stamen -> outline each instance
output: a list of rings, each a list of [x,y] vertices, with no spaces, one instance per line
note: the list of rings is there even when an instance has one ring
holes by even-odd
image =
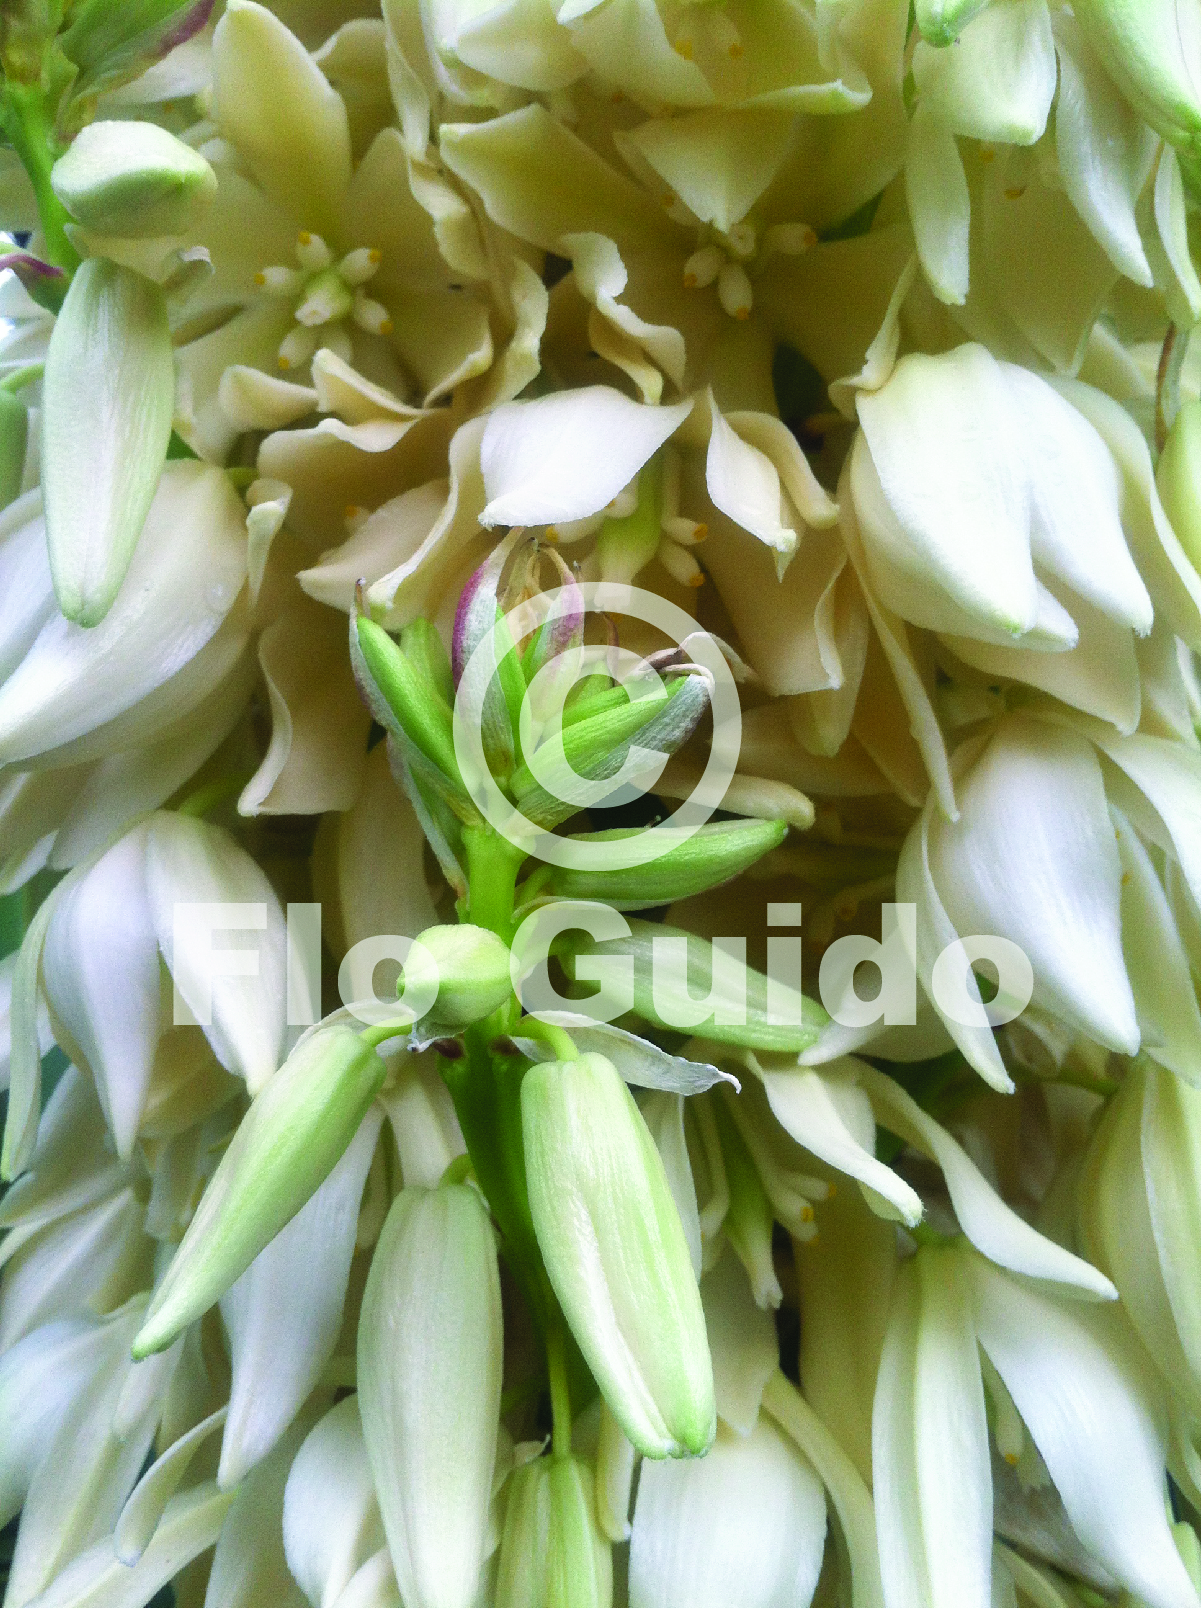
[[[381,336],[390,334],[393,329],[393,322],[387,308],[377,301],[367,296],[361,291],[356,291],[351,318],[362,329],[370,333]]]
[[[722,270],[725,260],[719,248],[713,245],[708,245],[693,253],[686,261],[684,267],[684,284],[686,288],[700,288],[712,284]]]
[[[751,282],[744,268],[738,263],[727,261],[719,271],[717,285],[719,301],[728,315],[738,320],[744,320],[749,317],[753,301],[753,292]]]
[[[278,366],[283,371],[302,368],[309,363],[318,346],[318,337],[315,331],[295,324],[292,329],[286,334],[278,349]]]
[[[776,224],[769,227],[764,236],[763,247],[765,253],[775,252],[791,256],[801,255],[812,248],[817,242],[817,235],[809,225],[797,222]]]
[[[296,254],[302,268],[312,273],[330,267],[332,255],[325,241],[318,235],[302,230],[297,237]]]
[[[704,541],[708,533],[708,527],[703,523],[694,521],[683,516],[674,516],[663,519],[663,532],[675,543],[685,546],[694,546]]]
[[[705,583],[705,574],[687,549],[670,540],[665,539],[660,542],[657,551],[658,559],[668,573],[682,585],[697,589]]]
[[[254,275],[254,283],[268,294],[273,296],[288,297],[299,295],[303,288],[304,282],[303,276],[298,270],[284,266],[268,266]]]
[[[382,253],[374,248],[361,247],[350,252],[338,263],[338,272],[343,281],[350,286],[355,287],[365,283],[375,275],[382,263]]]

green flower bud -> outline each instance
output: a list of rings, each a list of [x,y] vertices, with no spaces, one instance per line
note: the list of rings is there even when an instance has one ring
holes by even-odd
[[[646,865],[610,870],[581,870],[555,867],[548,884],[549,891],[568,899],[602,900],[619,910],[638,910],[666,904],[712,888],[736,876],[782,843],[789,829],[784,821],[752,821],[709,823],[662,856]],[[634,836],[643,829],[615,829],[575,837],[590,843],[617,841]]]
[[[648,1457],[701,1454],[714,1438],[715,1416],[712,1370],[702,1310],[686,1238],[661,1159],[640,1112],[610,1060],[592,1052],[574,1061],[537,1064],[526,1073],[521,1090],[522,1127],[530,1208],[538,1243],[556,1296],[610,1408],[631,1442]]]
[[[467,923],[435,926],[420,933],[416,942],[423,948],[412,951],[397,989],[413,984],[432,966],[438,992],[429,1016],[448,1027],[465,1026],[485,1018],[511,997],[510,949],[490,930]]]
[[[174,405],[174,359],[165,297],[161,288],[134,271],[101,257],[85,261],[75,273],[50,338],[44,373],[43,479],[49,559],[56,595],[64,616],[84,626],[103,620],[121,585],[157,489],[170,438]]]
[[[1182,402],[1157,465],[1156,483],[1165,511],[1182,546],[1196,570],[1202,568],[1202,502],[1200,498],[1202,422],[1202,406],[1196,398]]]
[[[476,1602],[487,1533],[502,1384],[502,1309],[495,1240],[489,1216],[474,1188],[445,1184],[434,1190],[405,1188],[394,1201],[374,1252],[358,1327],[358,1390],[364,1436],[401,1597],[407,1604],[463,1604]]]
[[[314,1193],[345,1151],[384,1079],[386,1067],[380,1056],[347,1025],[321,1027],[301,1042],[253,1100],[212,1177],[166,1275],[156,1291],[133,1349],[139,1359],[169,1346],[179,1332],[214,1303]]]
[[[666,754],[674,753],[694,731],[709,702],[709,687],[703,676],[689,675],[667,682],[662,691],[631,701],[620,688],[601,697],[596,713],[591,713],[591,704],[582,707],[574,721],[563,720],[562,755],[551,755],[541,766],[522,765],[511,776],[510,791],[521,812],[542,827],[551,827],[567,819],[581,807],[571,796],[571,783],[580,778],[599,781],[614,777],[622,769],[632,745]]]
[[[1073,13],[1114,79],[1140,115],[1169,143],[1197,151],[1202,124],[1197,93],[1190,74],[1178,21],[1176,0],[1076,0]]]
[[[518,1468],[510,1478],[495,1594],[498,1605],[605,1606],[612,1604],[612,1558],[610,1544],[600,1531],[596,1520],[593,1471],[573,1455],[559,1459],[543,1457]]]
[[[74,220],[99,233],[143,238],[183,233],[194,224],[217,190],[217,179],[208,161],[156,123],[105,121],[86,125],[51,171],[51,186]]]

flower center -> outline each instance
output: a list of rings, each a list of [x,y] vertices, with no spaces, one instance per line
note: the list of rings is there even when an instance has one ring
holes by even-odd
[[[683,282],[686,289],[701,289],[716,284],[718,300],[726,313],[739,321],[748,318],[752,309],[754,293],[750,270],[759,270],[771,255],[800,256],[815,244],[817,237],[810,225],[790,222],[770,225],[758,239],[754,227],[745,220],[736,224],[726,234],[716,234],[689,256],[684,265]]]
[[[304,230],[298,235],[295,251],[298,266],[267,266],[254,275],[256,285],[268,296],[293,302],[295,323],[283,339],[278,350],[278,364],[283,371],[305,368],[320,345],[330,348],[349,362],[351,354],[351,340],[347,320],[366,332],[382,336],[391,333],[392,321],[384,305],[370,297],[363,288],[378,272],[383,257],[376,248],[358,247],[335,263],[328,244],[320,236]]]

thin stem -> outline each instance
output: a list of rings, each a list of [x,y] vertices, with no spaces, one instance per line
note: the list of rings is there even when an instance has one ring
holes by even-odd
[[[546,1339],[546,1346],[552,1414],[552,1457],[559,1460],[570,1454],[572,1425],[564,1330],[561,1322],[556,1322],[549,1327]]]
[[[529,1016],[521,1019],[519,1027],[524,1036],[539,1040],[549,1045],[559,1061],[577,1061],[580,1054],[574,1042],[566,1031],[559,1026],[547,1023],[536,1017]]]
[[[412,1022],[392,1023],[376,1024],[362,1029],[359,1034],[360,1040],[365,1044],[375,1048],[391,1039],[407,1034]]]
[[[40,85],[8,82],[0,96],[0,124],[25,168],[35,195],[43,239],[42,250],[46,260],[70,274],[79,264],[80,258],[65,231],[70,216],[52,188],[49,176],[60,151],[46,103],[46,94]]]
[[[512,938],[514,905],[517,875],[526,854],[486,826],[467,826],[463,831],[469,885],[468,898],[468,917],[471,922],[491,930],[507,942]]]

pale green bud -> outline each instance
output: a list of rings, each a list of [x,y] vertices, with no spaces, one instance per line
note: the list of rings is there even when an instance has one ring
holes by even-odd
[[[148,122],[102,121],[85,126],[51,171],[51,183],[55,193],[76,222],[98,233],[142,238],[183,233],[194,225],[217,191],[216,175],[207,160],[162,127]]]
[[[418,985],[430,970],[439,992],[429,1015],[436,1021],[449,1027],[466,1026],[488,1016],[511,996],[510,949],[490,930],[470,924],[447,924],[426,929],[418,938],[397,988]]]
[[[312,1195],[342,1156],[382,1083],[387,1069],[379,1054],[346,1025],[323,1026],[302,1040],[254,1099],[218,1165],[166,1275],[156,1291],[133,1350],[137,1358],[161,1350],[220,1297]]]
[[[1157,465],[1156,484],[1163,505],[1179,541],[1196,570],[1202,568],[1202,494],[1199,489],[1202,475],[1202,404],[1192,399],[1182,402]]]
[[[417,1605],[459,1605],[477,1601],[486,1543],[502,1383],[502,1309],[495,1240],[487,1212],[477,1192],[467,1185],[445,1185],[433,1190],[406,1187],[394,1201],[374,1253],[358,1327],[358,1389],[363,1431],[402,1601]]]
[[[1192,81],[1186,56],[1187,44],[1179,25],[1177,0],[1076,0],[1073,13],[1114,79],[1140,115],[1171,144],[1197,151],[1201,124],[1197,91]]]
[[[715,1417],[712,1369],[700,1299],[684,1231],[658,1151],[637,1106],[610,1060],[591,1052],[574,1061],[541,1063],[527,1071],[520,1092],[529,1202],[536,1235],[555,1294],[609,1406],[631,1442],[649,1458],[703,1453],[714,1437]]]
[[[620,910],[640,910],[670,903],[707,890],[732,879],[782,843],[787,835],[788,825],[779,819],[708,823],[650,863],[627,868],[592,870],[557,867],[553,870],[547,890],[566,899],[599,899]],[[582,842],[595,843],[617,841],[635,836],[644,829],[615,829],[575,836]]]
[[[120,588],[157,489],[170,438],[174,405],[174,361],[165,295],[150,279],[105,258],[86,260],[76,272],[54,325],[45,364],[42,456],[46,527],[51,572],[60,608],[67,618],[89,627],[103,619]]]
[[[612,1558],[610,1544],[601,1533],[596,1520],[593,1472],[575,1456],[556,1458],[542,1457],[517,1469],[510,1478],[495,1594],[498,1605],[593,1606],[607,1608],[612,1602]]]

